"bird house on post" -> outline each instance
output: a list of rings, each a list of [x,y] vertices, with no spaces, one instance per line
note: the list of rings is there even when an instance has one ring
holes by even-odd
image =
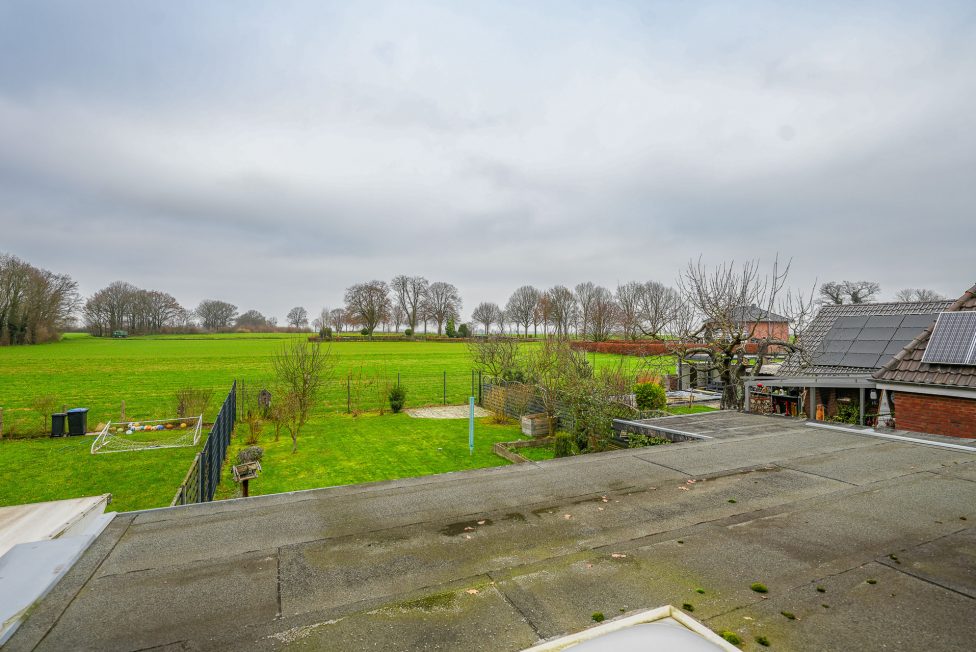
[[[232,470],[234,481],[241,484],[243,497],[249,497],[249,480],[256,478],[262,469],[260,462],[254,461],[233,466]]]
[[[263,414],[267,414],[271,407],[272,395],[270,391],[265,388],[260,391],[258,395],[258,405]]]

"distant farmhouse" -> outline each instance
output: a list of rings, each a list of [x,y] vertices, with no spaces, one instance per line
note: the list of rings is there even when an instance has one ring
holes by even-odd
[[[787,341],[789,337],[789,322],[788,318],[760,308],[754,304],[735,308],[732,312],[732,320],[740,327],[743,332],[752,332],[752,341],[758,341],[769,338]],[[708,333],[708,339],[721,338],[721,328],[719,324],[706,322],[705,328]]]

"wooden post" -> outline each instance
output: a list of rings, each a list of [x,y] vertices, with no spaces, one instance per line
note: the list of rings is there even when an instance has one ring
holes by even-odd
[[[249,481],[248,479],[244,479],[241,484],[242,484],[242,496],[245,497],[249,497]]]

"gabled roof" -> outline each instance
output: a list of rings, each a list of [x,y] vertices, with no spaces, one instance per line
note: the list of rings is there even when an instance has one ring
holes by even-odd
[[[931,386],[944,386],[976,389],[976,367],[968,365],[952,365],[924,363],[922,359],[934,326],[933,323],[915,338],[872,376],[878,381],[899,382]],[[957,300],[943,310],[947,312],[976,310],[976,284]]]
[[[937,314],[949,308],[951,301],[927,301],[923,302],[899,302],[860,304],[827,305],[822,308],[803,335],[803,351],[792,354],[783,365],[780,374],[786,376],[870,375],[914,337],[912,328],[920,331],[935,321]],[[839,355],[828,334],[846,337],[851,347]],[[847,321],[852,326],[832,332],[835,326],[844,326]],[[860,348],[874,353],[857,353]]]
[[[769,322],[789,322],[789,318],[765,310],[753,304],[751,305],[745,305],[734,308],[731,312],[731,321],[738,323]]]

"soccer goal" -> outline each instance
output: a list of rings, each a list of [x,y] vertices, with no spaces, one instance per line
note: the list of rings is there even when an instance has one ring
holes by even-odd
[[[165,419],[161,420],[122,422],[109,422],[97,436],[90,447],[93,454],[194,446],[199,443],[202,427],[202,415],[196,417]]]

